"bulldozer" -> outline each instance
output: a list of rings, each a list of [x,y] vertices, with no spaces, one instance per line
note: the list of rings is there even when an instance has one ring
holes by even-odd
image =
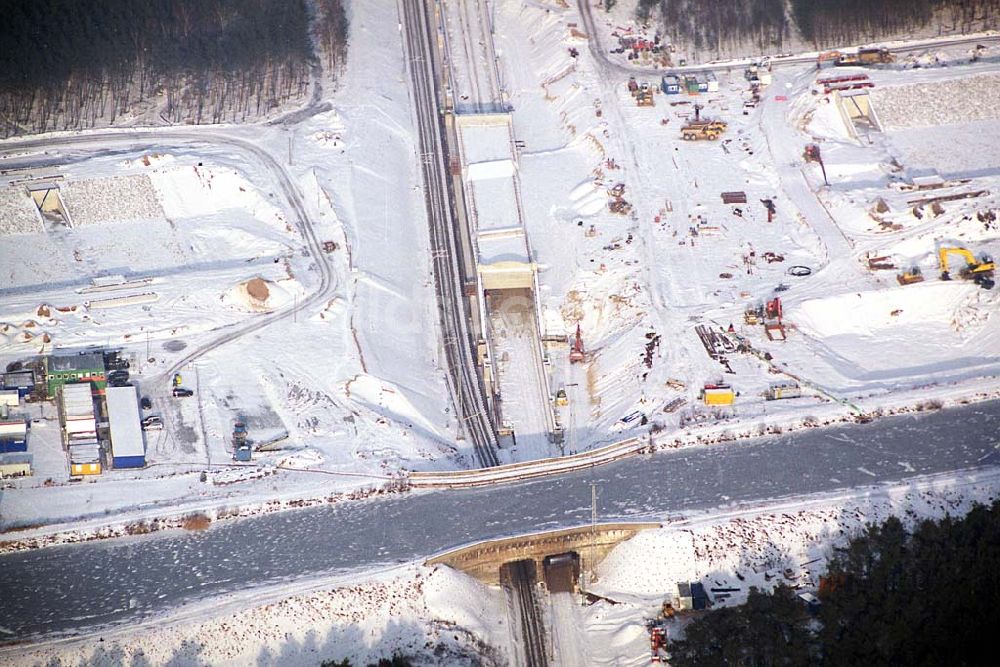
[[[897,275],[897,280],[900,285],[908,285],[925,281],[924,280],[920,267],[915,266]]]
[[[960,271],[959,276],[963,279],[971,280],[984,289],[991,289],[995,286],[994,275],[996,267],[993,259],[983,254],[978,260],[969,249],[958,247],[940,247],[939,252],[939,262],[941,270],[941,280],[951,280],[948,264],[948,256],[953,253],[966,260],[966,266]]]
[[[726,131],[728,124],[722,121],[711,119],[703,119],[700,117],[701,105],[694,104],[695,118],[684,125],[681,129],[682,139],[690,141],[704,139],[715,140]]]

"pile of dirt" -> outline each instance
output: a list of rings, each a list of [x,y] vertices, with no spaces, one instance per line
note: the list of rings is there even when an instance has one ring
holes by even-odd
[[[226,292],[222,298],[223,302],[240,310],[252,312],[271,312],[282,307],[292,300],[292,295],[287,292],[279,285],[260,277],[255,277],[238,284]]]
[[[267,284],[262,278],[253,278],[245,283],[245,288],[250,298],[265,305],[270,295],[270,293]]]

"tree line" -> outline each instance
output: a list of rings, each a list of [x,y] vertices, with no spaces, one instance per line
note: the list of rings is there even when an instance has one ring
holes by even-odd
[[[0,0],[0,128],[2,136],[59,129],[73,129],[115,122],[124,116],[158,111],[163,121],[200,123],[239,122],[262,115],[287,102],[302,99],[308,93],[310,66],[315,60],[314,37],[331,69],[342,61],[347,35],[347,23],[340,0],[317,0],[310,6],[303,0],[89,0],[85,4],[72,0]]]
[[[752,588],[746,605],[714,610],[687,626],[685,640],[671,644],[671,663],[677,667],[739,665],[758,667],[812,665],[865,665],[876,667],[899,665],[978,665],[993,651],[993,632],[1000,627],[1000,499],[989,506],[977,506],[963,519],[924,520],[909,534],[898,519],[892,518],[881,525],[872,525],[833,556],[819,593],[820,609],[814,620],[792,590],[782,585],[769,595]]]
[[[917,30],[953,33],[997,28],[1000,24],[1000,0],[787,0],[759,0],[638,0],[637,15],[643,21],[655,19],[674,43],[690,46],[696,51],[720,55],[734,52],[779,53],[791,37],[798,36],[817,50],[902,36]]]
[[[775,49],[780,51],[789,34],[789,27],[786,15],[784,0],[713,0],[709,3],[702,0],[640,0],[637,11],[641,19],[648,20],[656,9],[660,25],[673,42],[689,44],[699,51],[721,53],[731,48],[750,47],[763,52]]]

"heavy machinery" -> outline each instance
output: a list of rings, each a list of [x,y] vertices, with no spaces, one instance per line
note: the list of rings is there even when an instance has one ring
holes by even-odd
[[[579,363],[585,361],[584,345],[583,345],[581,329],[580,325],[578,324],[576,329],[575,340],[569,356],[570,363]]]
[[[569,402],[567,394],[565,388],[561,388],[556,392],[555,403],[556,407],[563,407],[568,406]]]
[[[838,63],[842,55],[840,51],[835,50],[819,53],[817,60],[817,69],[819,69],[827,62]]]
[[[648,82],[642,82],[637,91],[633,94],[635,98],[637,106],[643,107],[646,106],[654,106],[654,91]]]
[[[824,182],[827,186],[829,185],[825,168],[822,158],[819,144],[811,143],[806,145],[803,156],[806,162],[817,162],[821,168],[824,178]]]
[[[922,274],[921,270],[917,265],[897,275],[897,280],[900,285],[908,285],[924,281],[924,277]]]
[[[837,58],[836,65],[841,66],[860,65],[888,64],[895,61],[895,57],[887,48],[866,48],[860,50],[856,53],[843,53]]]
[[[951,280],[948,264],[948,256],[952,254],[958,255],[966,260],[966,266],[960,271],[959,276],[963,279],[971,280],[984,289],[991,289],[994,285],[995,262],[988,256],[982,255],[978,260],[969,249],[958,247],[940,247],[939,252],[939,260],[942,280]]]
[[[238,417],[234,424],[232,437],[233,453],[233,460],[240,462],[249,462],[252,458],[252,450],[248,441],[248,430],[246,421],[243,417]]]
[[[724,121],[709,119],[703,119],[700,117],[701,105],[694,104],[695,118],[684,125],[681,129],[683,139],[690,141],[702,139],[716,140],[719,136],[725,132],[728,126]]]

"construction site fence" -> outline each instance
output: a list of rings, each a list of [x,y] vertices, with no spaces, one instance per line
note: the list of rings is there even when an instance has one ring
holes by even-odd
[[[409,472],[409,484],[411,488],[465,488],[501,484],[568,472],[607,464],[631,456],[650,451],[650,444],[646,441],[633,437],[590,451],[562,457],[550,458],[472,470],[431,472]]]

